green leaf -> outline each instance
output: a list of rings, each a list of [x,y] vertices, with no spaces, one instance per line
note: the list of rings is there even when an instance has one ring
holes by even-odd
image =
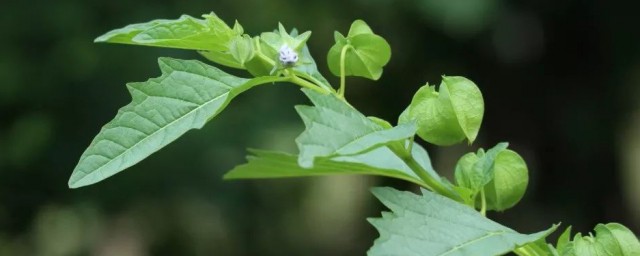
[[[569,226],[559,237],[556,246],[557,251],[562,252],[567,245],[571,242],[571,226]]]
[[[233,57],[236,63],[243,67],[245,66],[245,63],[254,57],[253,39],[247,35],[238,36],[233,39],[229,44],[229,52]]]
[[[93,184],[113,175],[137,163],[176,139],[191,129],[199,129],[210,119],[217,115],[238,94],[256,85],[284,79],[273,77],[263,77],[250,80],[236,77],[198,61],[160,58],[159,63],[162,75],[144,82],[130,83],[127,86],[132,96],[132,102],[119,110],[115,118],[104,126],[81,157],[69,181],[69,187],[74,188]]]
[[[452,145],[460,142],[467,138],[470,144],[475,140],[480,128],[484,111],[484,105],[482,95],[480,91],[474,83],[463,77],[451,77],[443,76],[443,80],[440,86],[440,92],[436,91],[435,86],[430,86],[427,84],[419,89],[414,96],[410,105],[401,115],[399,119],[400,123],[408,122],[412,120],[416,120],[418,124],[418,130],[417,134],[426,141],[434,144],[443,146]]]
[[[313,166],[314,159],[320,157],[327,157],[339,155],[351,155],[396,141],[400,141],[414,136],[416,129],[415,124],[411,123],[404,124],[390,129],[386,129],[362,114],[342,100],[331,94],[324,95],[304,88],[305,93],[316,106],[295,106],[307,129],[295,140],[300,150],[299,164],[304,167],[309,168]]]
[[[235,36],[242,35],[242,27],[238,24],[232,29],[213,13],[202,16],[205,19],[197,19],[187,15],[182,16],[176,20],[171,20],[161,19],[143,23],[129,25],[123,28],[113,30],[95,39],[95,42],[105,42],[174,48],[198,50],[205,50],[222,52],[228,50],[228,44]]]
[[[519,246],[536,241],[548,235],[556,229],[555,225],[547,230],[528,235],[519,233],[482,216],[482,215],[471,208],[447,198],[423,189],[422,196],[407,192],[403,192],[390,188],[374,188],[373,193],[383,204],[390,208],[392,212],[382,212],[382,218],[372,218],[368,219],[380,233],[380,237],[375,241],[373,246],[367,253],[372,256],[383,255],[387,256],[396,255],[408,256],[417,255],[500,255],[513,250]]]
[[[599,223],[595,228],[596,236],[592,237],[591,235],[583,237],[580,233],[576,234],[572,242],[568,243],[562,250],[560,255],[567,256],[623,256],[640,255],[640,243],[635,235],[629,229],[622,225],[617,223],[610,223],[605,225]]]
[[[335,35],[335,43],[330,49],[327,56],[327,62],[330,70],[335,76],[340,76],[341,54],[345,51],[344,63],[346,76],[358,76],[374,80],[378,80],[382,76],[383,67],[389,62],[391,55],[391,50],[389,45],[385,39],[373,33],[367,24],[361,20],[355,20],[352,24],[347,37],[346,38],[336,31]]]
[[[403,168],[398,168],[402,163],[399,164],[395,161],[393,153],[385,147],[381,147],[354,157],[340,157],[333,159],[325,158],[316,160],[313,167],[309,169],[299,166],[297,162],[297,156],[285,153],[264,151],[260,150],[249,150],[253,155],[247,156],[248,162],[245,164],[237,166],[227,173],[223,178],[227,179],[281,178],[294,177],[302,177],[328,175],[337,175],[341,174],[350,175],[354,174],[363,175],[375,175],[396,178],[408,181],[422,186],[426,185],[407,167]],[[391,161],[381,162],[379,159],[387,159]]]

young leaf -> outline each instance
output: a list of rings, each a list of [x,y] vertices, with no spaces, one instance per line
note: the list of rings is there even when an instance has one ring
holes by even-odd
[[[640,255],[640,243],[637,237],[629,229],[622,225],[617,223],[610,223],[608,224],[598,224],[595,228],[596,236],[592,237],[591,235],[583,237],[580,233],[576,234],[573,240],[566,245],[560,253],[560,255],[567,256],[597,255],[608,256],[625,256]]]
[[[327,56],[327,62],[330,70],[335,76],[340,76],[341,57],[344,53],[344,67],[346,76],[358,76],[374,80],[378,80],[382,76],[383,67],[389,62],[391,55],[391,50],[389,45],[385,39],[373,33],[367,24],[361,20],[357,20],[352,23],[349,33],[346,38],[336,31],[335,36],[335,43],[330,49]]]
[[[207,15],[203,15],[203,19],[197,19],[185,14],[176,20],[168,20],[164,19],[151,21],[146,23],[133,24],[122,28],[113,30],[95,39],[95,42],[104,42],[164,47],[185,49],[217,51],[220,52],[228,50],[228,44],[235,36],[242,35],[243,32],[241,26],[237,25],[232,29],[213,13]]]
[[[440,86],[440,92],[436,91],[434,86],[425,85],[418,90],[414,96],[410,105],[400,117],[399,122],[404,123],[412,120],[416,120],[418,124],[418,130],[417,134],[426,141],[434,144],[443,146],[452,145],[460,142],[467,138],[470,144],[475,140],[479,131],[483,116],[484,110],[484,105],[482,95],[480,91],[474,83],[463,77],[451,77],[443,76],[443,80]]]
[[[392,152],[380,147],[351,159],[333,159],[327,158],[319,159],[315,162],[313,167],[309,169],[299,166],[297,162],[297,156],[285,153],[264,151],[260,150],[249,150],[253,155],[247,156],[248,162],[245,164],[237,166],[227,173],[223,178],[227,179],[279,178],[317,176],[326,175],[348,174],[371,175],[383,176],[401,179],[423,186],[425,186],[423,182],[411,170],[401,169],[389,164],[379,164],[377,159],[384,158],[391,158],[395,157]]]
[[[381,235],[367,253],[371,256],[384,255],[401,255],[406,256],[417,255],[500,255],[513,250],[519,246],[536,241],[548,235],[556,229],[555,225],[547,230],[528,235],[519,233],[484,217],[473,209],[447,198],[423,189],[421,196],[408,192],[403,192],[390,188],[374,188],[373,193],[383,204],[390,208],[392,212],[382,212],[382,218],[368,218]]]
[[[306,168],[312,167],[314,159],[318,157],[327,157],[339,155],[352,155],[390,142],[403,140],[414,136],[416,129],[415,124],[411,123],[404,124],[390,129],[385,129],[356,110],[345,102],[330,94],[324,95],[311,90],[305,89],[305,93],[316,106],[295,106],[307,129],[295,140],[300,150],[299,164]]]
[[[198,129],[224,109],[231,99],[240,93],[258,84],[283,80],[276,77],[263,77],[250,80],[236,77],[198,61],[160,58],[159,63],[162,75],[144,82],[132,83],[127,85],[132,97],[132,102],[119,110],[115,118],[104,126],[81,157],[69,181],[69,187],[74,188],[93,184],[111,176],[137,163],[176,139],[191,129]]]
[[[254,57],[253,39],[247,35],[241,35],[243,36],[238,36],[231,40],[229,44],[229,52],[233,57],[236,63],[243,67],[244,67],[246,62]]]

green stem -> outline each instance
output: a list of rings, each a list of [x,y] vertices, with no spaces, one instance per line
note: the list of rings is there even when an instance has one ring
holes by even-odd
[[[288,81],[295,84],[302,86],[302,87],[311,89],[323,94],[331,93],[331,92],[327,90],[322,88],[315,84],[308,81],[297,76],[292,72],[286,72],[288,70],[285,70],[285,74],[288,78]]]
[[[320,87],[332,92],[334,94],[336,93],[335,89],[331,87],[329,87],[323,84],[321,81],[314,77],[308,74],[295,70],[292,69],[291,71],[298,76],[311,82],[315,84]]]
[[[338,91],[338,93],[339,97],[344,98],[344,94],[346,89],[345,72],[345,64],[346,52],[352,47],[350,45],[346,45],[341,48],[340,62],[340,87]]]
[[[395,147],[391,146],[393,147],[389,147],[420,179],[424,181],[427,186],[427,188],[439,194],[459,202],[464,202],[460,195],[453,191],[445,187],[441,182],[436,180],[428,174],[426,170],[413,158],[412,154],[405,149],[404,146],[400,147]]]
[[[482,216],[486,216],[486,198],[484,188],[480,190],[481,202],[481,209],[480,214],[481,212]]]
[[[546,255],[548,254],[544,252],[538,253],[538,250],[537,250],[529,244],[528,244],[521,247],[516,248],[513,252],[518,255],[521,256],[537,256]]]

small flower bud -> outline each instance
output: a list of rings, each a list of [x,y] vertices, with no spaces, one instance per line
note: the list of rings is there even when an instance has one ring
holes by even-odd
[[[279,50],[279,59],[282,65],[285,66],[291,66],[295,64],[298,60],[298,55],[292,48],[285,44]]]

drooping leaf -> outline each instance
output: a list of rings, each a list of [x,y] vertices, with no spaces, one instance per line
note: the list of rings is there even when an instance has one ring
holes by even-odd
[[[610,223],[608,224],[598,224],[594,229],[596,234],[595,237],[591,236],[591,235],[583,237],[580,233],[575,234],[573,241],[566,244],[560,252],[560,255],[565,256],[623,256],[640,255],[640,242],[636,236],[629,229],[622,225],[617,223]]]
[[[247,156],[248,162],[245,164],[237,166],[227,173],[224,177],[226,179],[243,179],[300,177],[345,174],[374,175],[391,177],[406,180],[424,186],[424,183],[410,170],[397,168],[392,164],[386,163],[382,165],[379,164],[379,159],[389,159],[391,163],[395,160],[392,152],[385,148],[379,148],[355,157],[331,159],[327,158],[319,159],[315,162],[313,167],[308,169],[298,165],[297,156],[285,153],[264,151],[260,150],[250,150],[253,155]]]
[[[313,166],[314,159],[318,157],[327,157],[341,155],[353,155],[391,142],[404,140],[415,135],[416,128],[414,123],[403,124],[390,129],[386,129],[362,114],[345,102],[330,94],[325,95],[304,88],[305,93],[314,104],[314,106],[295,106],[307,129],[295,140],[300,150],[299,164],[304,167],[309,168]]]
[[[127,85],[132,97],[132,102],[120,109],[114,119],[105,125],[81,157],[69,181],[69,187],[75,188],[92,184],[109,177],[137,163],[176,139],[191,129],[198,129],[224,109],[231,99],[240,93],[258,84],[283,80],[276,77],[263,77],[250,80],[236,77],[198,61],[160,58],[159,63],[162,75],[144,82],[131,83]]]
[[[123,28],[113,30],[95,39],[95,42],[100,42],[117,43],[174,48],[200,50],[216,51],[220,52],[228,50],[228,44],[235,36],[242,35],[243,31],[241,26],[238,24],[232,29],[223,21],[213,13],[204,15],[202,19],[194,18],[188,15],[184,15],[176,20],[161,19],[143,23],[129,25]]]
[[[519,246],[536,241],[546,236],[555,230],[555,225],[547,230],[531,234],[522,234],[486,218],[471,208],[439,195],[423,189],[422,196],[407,192],[403,192],[390,188],[374,188],[373,193],[383,204],[390,208],[392,212],[382,212],[382,218],[372,218],[368,219],[381,234],[367,254],[373,256],[383,255],[387,256],[398,255],[406,256],[439,255],[467,255],[471,256],[480,255],[500,255],[513,250]]]
[[[374,34],[367,24],[361,20],[357,20],[352,23],[347,37],[342,36],[339,32],[335,32],[335,43],[330,49],[327,56],[327,61],[330,70],[335,76],[340,76],[341,57],[344,48],[344,64],[346,76],[357,76],[375,80],[379,79],[382,75],[383,67],[389,62],[391,55],[391,50],[389,45],[386,40],[378,35]]]
[[[418,130],[417,134],[424,140],[434,144],[443,146],[452,145],[461,142],[466,138],[471,144],[476,138],[482,121],[484,110],[484,105],[481,93],[475,84],[469,80],[463,77],[450,77],[444,76],[440,88],[440,92],[436,91],[435,86],[431,86],[427,84],[419,89],[414,96],[410,105],[399,118],[399,122],[402,123],[414,120],[418,122]]]

